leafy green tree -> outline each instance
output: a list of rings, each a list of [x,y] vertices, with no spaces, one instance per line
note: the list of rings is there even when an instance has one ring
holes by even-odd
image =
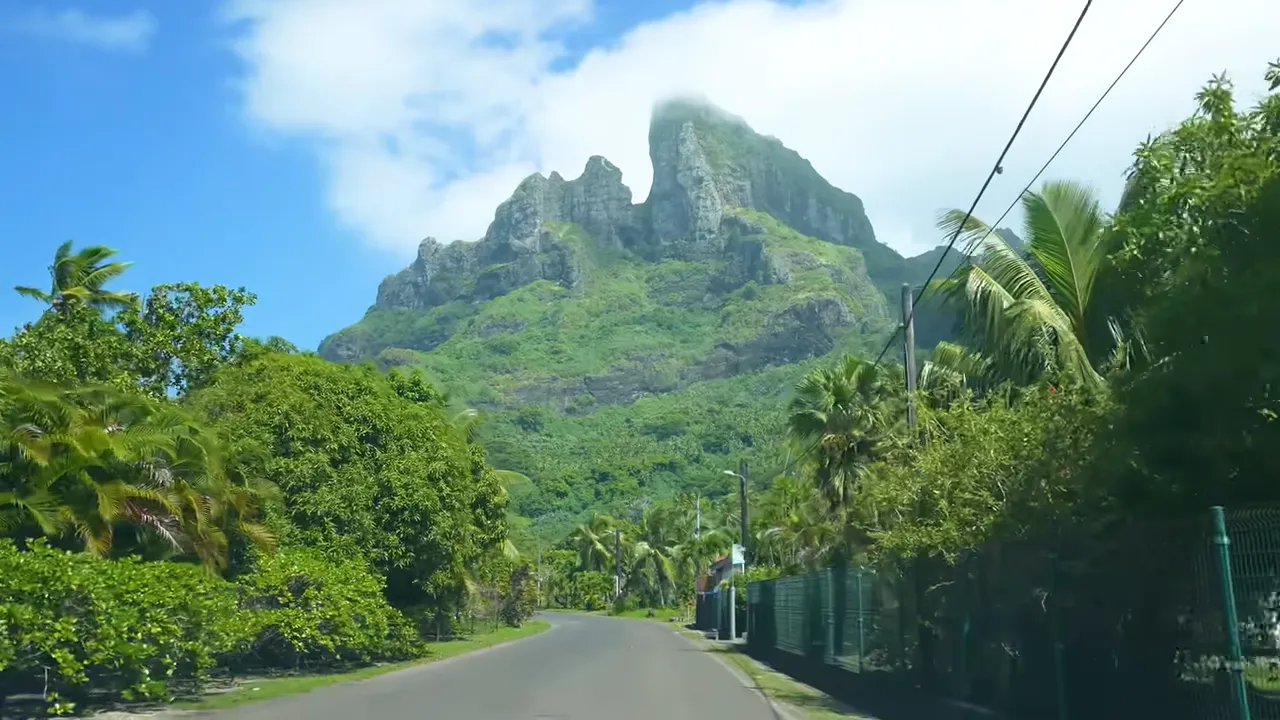
[[[109,318],[101,311],[113,302],[105,292],[72,292],[34,322],[25,324],[9,341],[0,362],[25,376],[55,383],[106,384],[122,390],[142,389],[159,398],[171,392],[181,394],[208,381],[216,369],[241,355],[244,345],[236,330],[242,319],[242,308],[255,302],[255,295],[242,289],[235,290],[219,285],[204,287],[192,282],[155,286],[142,305],[130,301]],[[115,276],[128,267],[128,263],[114,263]]]
[[[832,521],[827,504],[816,490],[810,480],[779,476],[762,496],[755,507],[752,522],[756,542],[753,562],[783,568],[791,572],[799,572],[820,567],[842,539],[840,528]]]
[[[107,290],[103,287],[110,281],[120,276],[131,264],[126,262],[107,262],[118,251],[104,246],[88,246],[73,254],[71,241],[65,241],[56,251],[53,263],[49,268],[51,283],[49,291],[43,291],[33,287],[19,286],[14,289],[20,294],[47,303],[54,311],[61,312],[77,304],[100,310],[124,308],[136,302],[136,295]]]
[[[126,391],[137,388],[138,380],[133,370],[136,355],[117,326],[97,309],[80,303],[69,303],[56,312],[48,311],[35,321],[24,324],[9,341],[4,365],[22,376],[57,384],[104,384]]]
[[[499,480],[484,462],[483,450],[460,439],[440,406],[405,399],[392,381],[370,366],[334,365],[314,356],[269,354],[224,368],[210,386],[192,394],[190,404],[204,412],[236,442],[250,443],[268,450],[263,476],[282,489],[284,513],[294,528],[290,541],[364,558],[386,577],[388,597],[401,607],[430,600],[459,599],[471,564],[487,552],[499,549],[505,537],[505,497]]]
[[[967,341],[993,364],[1002,377],[1025,383],[1041,376],[1059,374],[1093,389],[1104,386],[1098,363],[1109,359],[1113,348],[1096,342],[1092,328],[1107,321],[1106,310],[1093,303],[1095,283],[1106,261],[1111,235],[1105,231],[1106,219],[1092,190],[1072,181],[1045,182],[1040,191],[1023,195],[1025,254],[1014,248],[984,222],[956,209],[944,213],[938,227],[950,235],[959,229],[962,241],[978,250],[978,261],[962,265],[953,277],[938,282],[939,291],[962,308],[962,324]]]
[[[1121,246],[1115,256],[1115,296],[1127,306],[1134,331],[1144,341],[1134,371],[1119,386],[1124,409],[1118,420],[1109,465],[1124,473],[1117,491],[1130,512],[1168,512],[1218,503],[1232,505],[1278,499],[1272,479],[1280,468],[1274,448],[1280,446],[1280,410],[1274,389],[1280,386],[1280,339],[1270,330],[1280,324],[1280,311],[1273,297],[1280,280],[1280,99],[1274,92],[1251,110],[1237,111],[1229,79],[1215,76],[1197,95],[1197,109],[1190,119],[1139,147],[1115,231]]]
[[[215,370],[238,356],[243,347],[243,339],[235,332],[243,319],[243,308],[254,304],[256,296],[242,288],[232,289],[219,285],[204,287],[196,283],[177,283],[154,286],[141,306],[131,305],[121,310],[114,319],[122,327],[125,341],[134,352],[133,370],[142,386],[153,394],[162,395],[172,390],[180,395],[209,381]]]

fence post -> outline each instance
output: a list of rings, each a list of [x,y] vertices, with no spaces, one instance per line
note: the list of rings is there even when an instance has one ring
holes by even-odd
[[[969,568],[973,563],[972,554],[956,564],[959,575],[959,590],[961,615],[960,620],[960,641],[956,659],[957,663],[956,673],[960,690],[960,696],[966,701],[972,699],[972,686],[969,671],[969,660],[971,636],[971,594],[969,575]]]
[[[832,622],[833,628],[833,640],[831,650],[831,655],[833,663],[844,654],[844,639],[846,631],[847,585],[847,578],[848,560],[842,557],[838,563],[831,579],[833,588]]]
[[[1217,547],[1220,587],[1222,595],[1225,629],[1228,642],[1228,660],[1227,664],[1237,720],[1250,720],[1251,717],[1244,675],[1244,667],[1230,560],[1230,542],[1226,529],[1224,510],[1222,506],[1213,506],[1211,510],[1213,522],[1214,543]]]

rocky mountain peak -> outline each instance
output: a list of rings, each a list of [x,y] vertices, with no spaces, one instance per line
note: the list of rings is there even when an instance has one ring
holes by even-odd
[[[647,201],[633,206],[631,190],[623,183],[622,170],[600,155],[589,157],[580,176],[566,181],[559,173],[533,174],[521,181],[509,198],[498,206],[483,239],[477,242],[443,245],[428,238],[411,267],[385,280],[378,294],[378,307],[425,308],[457,300],[475,301],[500,295],[529,282],[544,278],[571,287],[578,276],[580,247],[570,247],[552,231],[558,225],[575,224],[601,246],[629,250],[646,259],[710,260],[722,257],[732,233],[727,225],[735,209],[760,210],[804,235],[861,250],[872,278],[891,284],[903,270],[903,258],[878,242],[859,198],[832,186],[803,158],[776,139],[756,133],[744,120],[702,100],[676,97],[655,106],[648,133],[654,180]]]

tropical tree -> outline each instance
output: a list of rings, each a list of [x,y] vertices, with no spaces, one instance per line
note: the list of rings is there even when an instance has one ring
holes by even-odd
[[[991,359],[980,352],[956,343],[941,340],[933,348],[928,359],[922,365],[918,380],[918,385],[923,397],[933,406],[945,406],[956,399],[963,396],[966,390],[984,391],[1000,380],[998,371]]]
[[[1106,260],[1111,236],[1106,230],[1106,219],[1092,190],[1081,184],[1064,181],[1045,182],[1040,191],[1023,195],[1025,253],[1016,249],[986,223],[959,210],[945,211],[937,226],[948,234],[959,232],[967,247],[976,248],[977,261],[961,265],[952,277],[936,282],[937,289],[962,308],[962,324],[966,341],[985,358],[986,370],[1023,383],[1055,372],[1088,387],[1099,388],[1104,384],[1099,369],[1110,357],[1115,345],[1098,341],[1097,327],[1108,325],[1106,311],[1094,304],[1094,287]],[[945,368],[944,360],[961,359],[941,357],[933,363]]]
[[[819,566],[841,538],[840,528],[833,522],[825,501],[816,491],[810,480],[781,476],[775,479],[770,489],[761,496],[755,508],[754,526],[755,544],[753,563],[773,566],[789,571],[801,571]]]
[[[677,566],[674,557],[679,544],[675,542],[676,532],[672,509],[667,506],[652,506],[645,509],[634,531],[635,542],[629,550],[630,562],[627,576],[626,591],[639,593],[657,601],[658,606],[665,606],[676,590]]]
[[[135,303],[137,299],[133,294],[104,290],[105,284],[123,273],[132,264],[128,262],[106,262],[118,251],[101,245],[86,247],[72,255],[72,241],[65,241],[56,251],[53,263],[49,268],[51,283],[49,291],[43,291],[33,287],[19,286],[14,289],[19,293],[48,304],[56,311],[62,312],[72,303],[80,303],[96,309],[114,309],[126,307]]]
[[[570,535],[569,542],[578,555],[578,571],[603,571],[609,569],[614,556],[613,549],[615,539],[612,533],[617,523],[612,517],[595,512],[588,521],[576,527]]]
[[[842,513],[846,511],[865,475],[893,444],[892,430],[902,414],[890,408],[890,401],[897,396],[896,387],[886,369],[854,356],[846,355],[833,367],[814,370],[799,383],[789,409],[788,438],[800,454],[814,478],[816,488],[833,510]]]
[[[5,375],[0,380],[0,533],[29,537],[46,536],[62,544],[96,553],[193,556],[212,571],[226,567],[229,538],[236,533],[263,547],[274,548],[274,537],[259,521],[261,503],[272,495],[272,488],[245,471],[248,465],[224,440],[177,407],[103,388],[88,387],[69,389]]]

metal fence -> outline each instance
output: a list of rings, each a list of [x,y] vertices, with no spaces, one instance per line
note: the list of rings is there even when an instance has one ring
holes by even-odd
[[[708,632],[716,632],[718,637],[726,639],[730,636],[729,614],[731,609],[728,589],[716,588],[707,592],[697,592],[695,599],[695,614],[694,625],[696,629]],[[744,608],[738,608],[734,631],[740,637],[746,634],[748,616]]]
[[[828,670],[836,668],[878,681],[994,710],[1009,718],[1108,719],[1151,717],[1166,720],[1280,720],[1280,509],[1227,512],[1215,510],[1183,523],[1124,525],[989,546],[951,563],[913,559],[890,571],[849,566],[751,584],[748,590],[748,644],[754,651],[780,652]]]

